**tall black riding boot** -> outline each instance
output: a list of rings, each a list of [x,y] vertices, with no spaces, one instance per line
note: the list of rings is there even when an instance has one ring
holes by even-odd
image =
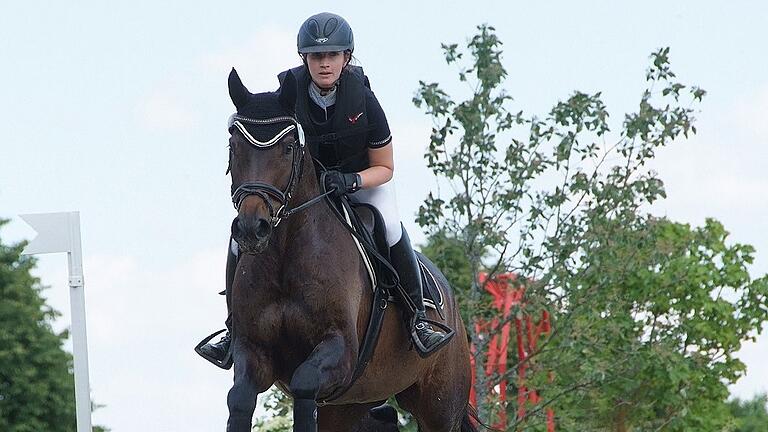
[[[209,341],[224,330],[218,331],[207,338],[195,348],[197,353],[217,366],[228,370],[232,365],[231,356],[230,352],[232,323],[231,300],[231,290],[239,258],[239,250],[236,242],[230,238],[230,244],[228,250],[226,266],[225,294],[228,314],[225,320],[226,332],[217,343]]]
[[[411,335],[415,346],[420,356],[426,357],[432,354],[448,343],[453,335],[453,331],[448,334],[438,330],[434,330],[427,320],[423,296],[423,290],[419,265],[415,253],[412,248],[406,230],[402,226],[402,238],[390,248],[391,263],[398,273],[401,284],[414,304],[416,310],[411,323]]]

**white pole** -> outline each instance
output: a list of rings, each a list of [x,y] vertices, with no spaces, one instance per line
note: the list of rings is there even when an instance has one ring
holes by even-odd
[[[54,213],[22,215],[20,216],[38,232],[38,236],[30,242],[22,253],[29,254],[68,252],[68,262],[72,327],[71,330],[73,346],[75,393],[77,432],[92,432],[86,324],[85,310],[83,267],[79,212]]]
[[[82,264],[82,253],[79,212],[69,212],[69,225],[71,244],[71,250],[68,254],[70,298],[71,308],[74,366],[76,413],[77,419],[77,432],[92,432],[91,417],[91,406],[89,382],[89,373],[87,341],[83,269]]]

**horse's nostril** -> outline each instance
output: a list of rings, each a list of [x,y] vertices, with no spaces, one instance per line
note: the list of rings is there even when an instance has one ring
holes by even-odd
[[[266,237],[270,234],[271,228],[270,224],[267,220],[263,219],[261,219],[257,222],[256,229],[256,233],[257,237],[262,238]]]
[[[233,238],[238,238],[241,234],[243,232],[243,228],[239,217],[235,217],[233,221],[231,227],[231,234]]]

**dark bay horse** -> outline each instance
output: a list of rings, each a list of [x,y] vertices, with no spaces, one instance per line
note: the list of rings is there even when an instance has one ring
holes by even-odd
[[[372,306],[372,284],[356,244],[323,200],[312,201],[322,195],[313,160],[305,145],[300,125],[294,120],[295,89],[272,93],[250,94],[233,69],[229,79],[230,96],[237,109],[229,140],[233,201],[239,213],[232,226],[232,235],[242,251],[232,289],[234,384],[228,395],[229,417],[227,431],[250,432],[257,395],[276,383],[294,398],[294,431],[354,431],[370,409],[395,394],[399,405],[413,414],[423,432],[475,432],[469,403],[470,377],[469,349],[466,334],[452,293],[445,283],[445,322],[458,333],[446,347],[424,360],[412,349],[398,303],[389,305],[374,356],[362,375],[348,389]],[[291,83],[283,83],[282,89],[290,89]],[[437,313],[430,312],[430,318],[438,319]]]

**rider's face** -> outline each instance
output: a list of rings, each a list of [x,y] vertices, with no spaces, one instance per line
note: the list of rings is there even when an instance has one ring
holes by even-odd
[[[338,52],[329,52],[307,53],[306,58],[307,64],[312,78],[316,85],[323,89],[330,89],[339,78],[343,68],[349,60],[350,54],[336,51]]]

